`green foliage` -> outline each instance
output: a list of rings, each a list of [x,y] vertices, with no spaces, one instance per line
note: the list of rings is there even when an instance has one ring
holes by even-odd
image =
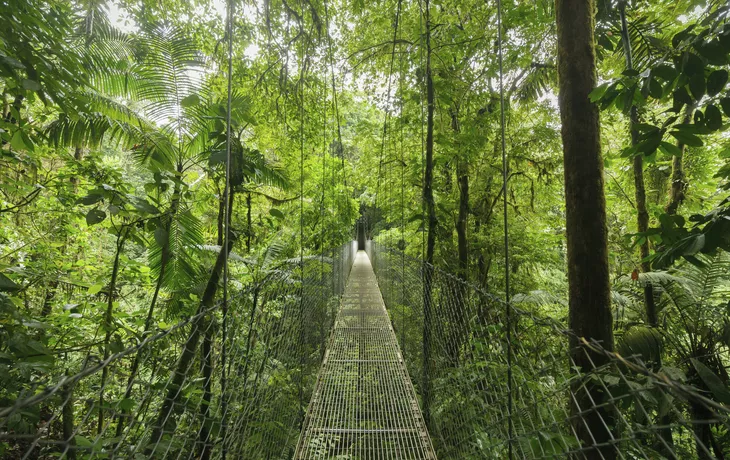
[[[234,33],[230,139],[227,124],[227,32],[216,2],[125,0],[114,5],[130,19],[125,32],[110,22],[102,2],[19,0],[0,4],[0,89],[3,99],[0,139],[0,399],[8,404],[33,382],[80,370],[88,358],[131,346],[195,312],[222,244],[226,166],[234,196],[231,227],[237,238],[229,266],[232,295],[248,286],[297,285],[297,278],[276,278],[303,260],[329,257],[322,252],[352,239],[355,220],[362,215],[368,236],[417,258],[423,257],[424,23],[419,2],[402,2],[398,30],[393,29],[397,3],[339,2],[305,2],[265,2],[261,16],[238,10]],[[718,403],[726,403],[729,336],[727,254],[730,250],[730,145],[726,137],[730,118],[730,30],[725,3],[663,0],[630,4],[626,14],[635,70],[626,71],[616,2],[599,1],[596,28],[599,85],[589,96],[601,109],[613,297],[620,355],[637,357],[699,388]],[[500,97],[495,6],[481,1],[435,2],[432,8],[433,80],[436,94],[434,191],[437,226],[436,266],[500,296],[507,272],[511,275],[513,301],[521,308],[565,322],[568,311],[562,157],[558,108],[553,4],[545,0],[504,4],[504,85],[509,184],[503,188],[500,149]],[[475,439],[475,456],[505,457],[492,430],[482,425],[479,412],[490,410],[454,387],[439,413],[446,421],[457,421],[466,411],[473,422],[458,429]],[[643,159],[651,230],[637,234],[632,161],[638,155]],[[549,454],[565,447],[553,431],[518,436],[523,450]],[[271,366],[263,375],[272,392],[282,387],[282,404],[297,405],[292,375]],[[262,308],[269,323],[254,323],[253,332],[275,327],[289,299],[271,297]],[[643,287],[651,285],[661,321],[655,328],[646,326]],[[173,362],[185,339],[177,336],[151,353],[162,363]],[[34,408],[11,422],[17,432],[34,432],[42,415]],[[501,201],[507,196],[511,266],[504,265]],[[112,377],[108,397],[125,410],[133,398],[124,396],[124,378]],[[650,242],[650,263],[658,272],[640,273],[636,245]],[[638,143],[632,146],[626,115],[636,106]],[[667,209],[677,179],[685,195],[676,212]],[[645,402],[656,414],[667,412],[667,402],[650,395]],[[79,406],[99,389],[81,385],[74,394]],[[203,400],[199,385],[184,395],[190,404]],[[476,366],[457,378],[477,379],[486,367]],[[281,427],[277,435],[282,443],[296,435]],[[76,444],[91,443],[93,432],[77,435]],[[460,217],[466,219],[464,242],[456,231]],[[540,343],[541,337],[525,332],[525,343]],[[252,343],[252,354],[264,355],[263,345]],[[459,247],[466,248],[466,270],[462,269]],[[119,251],[119,272],[113,276],[113,263]],[[651,384],[634,375],[641,389]]]

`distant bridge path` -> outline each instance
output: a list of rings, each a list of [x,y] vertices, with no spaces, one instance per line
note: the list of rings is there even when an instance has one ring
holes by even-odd
[[[364,251],[358,251],[354,263],[308,410],[296,453],[295,459],[347,458],[366,459],[436,459],[435,454],[404,362],[369,259]]]

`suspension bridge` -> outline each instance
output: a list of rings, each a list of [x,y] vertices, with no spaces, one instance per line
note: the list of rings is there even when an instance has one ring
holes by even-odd
[[[295,458],[300,459],[344,456],[363,458],[436,459],[429,436],[406,368],[368,256],[361,250],[356,256],[351,274],[342,299],[342,306],[338,315],[310,404]]]
[[[653,458],[714,458],[716,452],[705,436],[708,426],[716,433],[730,428],[730,409],[671,375],[643,364],[638,357],[625,357],[602,349],[599,343],[577,341],[584,352],[608,358],[589,374],[581,375],[568,361],[571,334],[561,322],[503,301],[453,276],[400,252],[370,241],[360,253],[354,241],[321,255],[298,259],[271,270],[232,293],[227,306],[230,319],[226,336],[221,336],[223,302],[204,309],[174,325],[162,325],[132,346],[103,359],[88,352],[67,352],[64,374],[42,375],[23,384],[14,400],[5,400],[0,411],[0,447],[4,459],[82,458],[271,459]],[[575,427],[608,408],[613,418],[604,420],[610,434],[606,441],[582,444]],[[603,403],[575,409],[570,406],[593,382],[608,396]],[[185,354],[194,336],[200,337],[191,356]],[[424,287],[430,287],[430,302],[424,302]]]
[[[247,460],[490,459],[697,459],[728,458],[717,439],[730,434],[730,398],[722,384],[701,392],[683,373],[642,362],[641,353],[620,355],[567,330],[564,306],[558,300],[538,308],[525,296],[502,299],[412,255],[425,253],[404,239],[404,167],[401,171],[401,250],[393,249],[393,241],[358,241],[307,253],[304,242],[305,110],[301,103],[299,123],[299,257],[268,262],[239,280],[230,277],[227,251],[232,247],[231,212],[236,183],[231,181],[232,143],[233,6],[230,2],[227,17],[228,67],[224,191],[222,195],[219,256],[223,270],[210,277],[210,302],[185,299],[188,314],[175,324],[159,323],[111,341],[113,324],[105,324],[109,344],[62,351],[55,357],[27,350],[18,381],[0,390],[0,456],[10,459],[243,459]],[[504,191],[508,183],[502,59],[501,2],[497,2],[502,174]],[[375,196],[379,197],[389,113],[386,109]],[[398,1],[386,101],[388,108],[401,3]],[[507,193],[503,193],[505,267],[509,267]],[[338,143],[342,146],[335,79],[331,80]],[[321,213],[325,212],[326,153],[322,155]],[[433,88],[426,92],[428,121],[420,125],[433,125]],[[584,355],[593,368],[570,361]],[[219,283],[223,288],[222,301],[213,302]],[[342,190],[348,194],[343,154]],[[332,165],[332,194],[336,189],[336,167]],[[332,49],[328,49],[331,73],[335,73]],[[509,270],[505,270],[505,292],[509,294]],[[307,66],[301,55],[300,83]],[[433,153],[432,131],[426,151]],[[307,85],[300,84],[300,100]],[[323,112],[327,112],[326,84]]]

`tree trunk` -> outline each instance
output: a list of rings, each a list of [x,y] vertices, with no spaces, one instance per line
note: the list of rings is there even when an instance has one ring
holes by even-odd
[[[433,193],[433,173],[434,163],[433,159],[434,125],[434,89],[431,65],[431,45],[430,0],[425,0],[426,44],[426,81],[427,103],[426,152],[426,162],[424,174],[423,197],[427,210],[428,220],[426,258],[424,266],[424,314],[423,337],[423,413],[426,424],[430,426],[430,402],[431,398],[430,367],[432,292],[433,264],[434,260],[435,238],[437,223]]]
[[[199,443],[198,458],[201,460],[209,460],[211,455],[213,444],[210,438],[210,430],[213,420],[209,418],[212,397],[213,365],[213,333],[215,329],[211,321],[206,320],[203,324],[206,332],[201,349],[201,355],[203,382],[203,400],[200,406],[200,411],[201,427],[199,435]]]
[[[181,391],[184,383],[188,377],[194,355],[198,345],[204,322],[201,316],[192,321],[190,332],[167,389],[166,396],[158,415],[150,440],[151,447],[147,449],[147,454],[151,456],[164,434],[173,434],[177,426],[176,414],[181,408],[178,402],[182,394]],[[225,261],[235,242],[235,234],[229,231],[227,248],[222,246],[203,294],[196,316],[213,306],[217,291],[219,282]],[[233,207],[235,192],[231,190],[229,201],[229,210]],[[225,227],[230,229],[230,224]]]
[[[670,187],[669,192],[669,202],[665,209],[667,214],[673,215],[677,213],[679,207],[683,202],[685,198],[685,192],[688,184],[687,184],[683,166],[683,156],[686,150],[686,145],[682,142],[678,140],[677,146],[682,154],[672,156],[672,170]],[[683,123],[687,124],[691,121],[695,106],[693,102],[687,105],[683,119]]]
[[[251,248],[252,232],[251,206],[251,194],[252,193],[248,192],[246,198],[246,205],[247,209],[246,214],[247,219],[246,238],[246,252],[249,253]]]
[[[468,242],[467,235],[469,206],[469,176],[468,161],[462,156],[462,152],[457,152],[458,158],[456,168],[459,191],[459,210],[456,224],[459,270],[458,276],[464,283],[468,282]],[[466,328],[465,313],[467,297],[467,289],[465,284],[459,283],[455,290],[456,300],[456,307],[451,344],[451,360],[457,365],[463,341],[467,334]],[[458,117],[458,107],[452,111],[452,129],[455,135],[460,132]]]
[[[592,0],[556,0],[556,11],[558,46],[559,96],[564,156],[569,294],[569,325],[576,337],[570,337],[570,358],[581,374],[590,374],[595,367],[606,363],[608,359],[581,346],[578,338],[597,341],[607,350],[613,351],[612,317],[611,313],[605,199],[598,107],[590,102],[589,95],[596,83],[594,36],[594,19],[595,5]],[[614,415],[610,406],[596,407],[607,403],[609,397],[602,392],[600,384],[593,383],[590,378],[576,379],[571,389],[571,408],[573,427],[588,459],[615,459],[617,454],[615,447],[611,444]]]
[[[142,337],[145,337],[151,327],[155,309],[164,280],[167,267],[172,255],[170,251],[169,234],[172,227],[172,223],[175,218],[179,208],[180,200],[180,185],[177,181],[174,188],[168,216],[164,225],[167,237],[161,251],[160,271],[157,280],[144,325]],[[129,398],[132,392],[134,381],[137,375],[142,357],[142,350],[138,350],[132,363],[129,376],[127,382],[124,399]],[[124,427],[124,415],[127,411],[122,411],[118,418],[116,433],[117,438],[121,435]],[[178,172],[182,172],[182,165],[178,165]]]
[[[61,398],[64,404],[62,410],[62,427],[65,446],[65,458],[69,460],[76,460],[77,457],[76,452],[74,411],[73,386],[72,384],[67,384],[62,387]]]
[[[637,232],[646,233],[649,228],[649,215],[647,210],[643,163],[643,154],[637,153],[634,159],[633,166],[635,190],[635,196],[637,215]],[[627,70],[633,69],[632,49],[628,29],[626,17],[626,0],[618,4],[621,23],[622,40]],[[653,327],[658,327],[658,318],[652,284],[647,280],[643,286],[647,323]],[[658,431],[659,438],[657,448],[666,458],[675,458],[673,451],[673,441],[671,428],[664,428]],[[630,109],[630,131],[632,147],[639,144],[639,133],[635,126],[639,123],[637,107],[633,104]],[[643,273],[651,272],[650,262],[646,260],[649,255],[649,241],[646,237],[645,240],[640,246],[641,269]],[[665,426],[669,426],[671,422],[668,413],[660,419],[659,424]],[[661,367],[661,359],[657,366]]]
[[[637,153],[633,162],[633,167],[637,216],[637,232],[642,233],[647,232],[649,227],[649,215],[647,209],[643,162],[643,157],[641,153]],[[619,5],[619,10],[621,21],[622,42],[624,51],[627,71],[633,69],[632,51],[625,13],[626,2],[622,1]],[[644,292],[646,315],[649,325],[656,326],[658,322],[657,318],[655,302],[653,295],[653,289],[650,283],[645,283]],[[633,104],[630,109],[630,133],[632,146],[639,145],[639,133],[635,126],[639,123],[637,107]],[[640,246],[640,255],[642,272],[646,273],[651,271],[650,263],[644,260],[649,256],[649,242],[647,238]]]
[[[117,237],[115,255],[107,299],[107,308],[104,319],[105,336],[103,361],[106,361],[110,354],[110,343],[112,334],[113,308],[114,293],[116,289],[116,284],[119,272],[120,258],[125,243],[128,230],[126,227],[122,227]],[[105,366],[102,370],[100,389],[97,434],[101,435],[103,431],[104,415],[104,391],[109,370],[109,366]]]

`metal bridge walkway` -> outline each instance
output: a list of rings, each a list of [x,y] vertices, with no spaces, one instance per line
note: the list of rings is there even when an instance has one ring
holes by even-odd
[[[354,460],[377,459],[436,459],[434,451],[407,371],[369,259],[364,251],[358,251],[343,297],[342,302],[308,409],[295,455],[296,459],[325,459],[332,458]]]

